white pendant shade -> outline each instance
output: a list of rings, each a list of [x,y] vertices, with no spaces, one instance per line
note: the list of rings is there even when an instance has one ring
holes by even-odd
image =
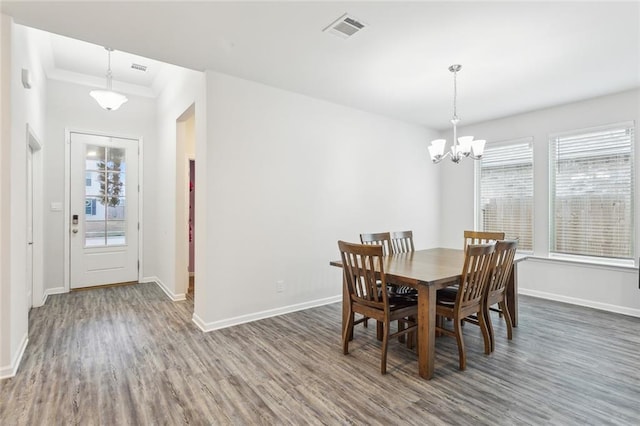
[[[90,96],[94,98],[103,109],[110,111],[114,111],[120,108],[128,99],[125,95],[115,92],[112,89],[111,55],[112,49],[108,47],[105,47],[108,53],[108,65],[106,77],[107,83],[106,90],[94,90],[90,92]]]
[[[98,103],[102,108],[110,111],[117,110],[121,106],[128,101],[127,97],[119,93],[107,90],[94,90],[89,93]]]

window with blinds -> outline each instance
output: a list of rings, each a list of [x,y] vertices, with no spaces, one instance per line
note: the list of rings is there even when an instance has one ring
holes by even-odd
[[[634,253],[634,131],[632,122],[553,135],[550,139],[550,252],[607,258],[633,259]]]
[[[479,194],[478,201],[479,205],[477,210],[478,214],[479,227],[484,231],[504,231],[506,238],[519,238],[518,250],[533,251],[533,157],[532,138],[526,138],[500,143],[487,144],[478,170]]]

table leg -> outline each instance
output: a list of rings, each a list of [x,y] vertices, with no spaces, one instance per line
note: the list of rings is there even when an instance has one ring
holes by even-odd
[[[436,290],[433,286],[420,285],[418,289],[418,352],[419,374],[422,378],[431,379],[433,375],[434,367],[435,352]]]
[[[518,321],[518,296],[517,273],[517,263],[514,263],[507,284],[505,294],[506,292],[506,300],[507,308],[511,317],[513,327],[517,327]]]
[[[342,303],[342,336],[345,336],[344,332],[348,324],[349,308],[349,296],[347,286],[346,278],[343,272],[343,280]]]

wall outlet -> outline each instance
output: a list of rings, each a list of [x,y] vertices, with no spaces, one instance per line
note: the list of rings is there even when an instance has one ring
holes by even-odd
[[[282,280],[278,280],[276,283],[276,291],[279,292],[283,292],[285,288],[284,285],[284,281]]]

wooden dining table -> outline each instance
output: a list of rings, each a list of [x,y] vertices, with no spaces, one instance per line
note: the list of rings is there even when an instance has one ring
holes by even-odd
[[[434,371],[436,314],[436,290],[455,284],[460,278],[465,257],[464,250],[442,248],[435,248],[385,256],[383,266],[387,282],[418,289],[418,366],[419,374],[422,378],[431,379]],[[517,295],[517,260],[511,272],[506,291],[507,305],[514,327],[518,324]],[[346,327],[348,320],[348,297],[346,283],[343,283],[342,328]],[[331,261],[330,265],[338,267],[343,266],[341,261]]]

